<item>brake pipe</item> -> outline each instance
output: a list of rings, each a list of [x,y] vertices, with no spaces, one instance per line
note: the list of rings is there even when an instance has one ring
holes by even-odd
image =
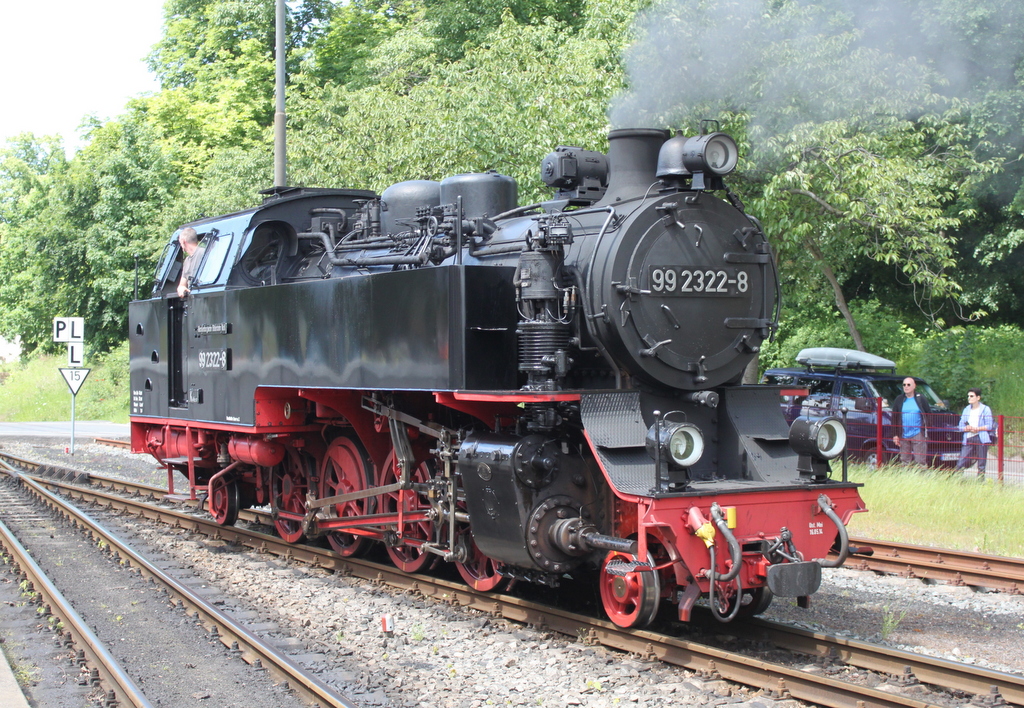
[[[709,603],[713,616],[720,622],[731,622],[737,615],[742,601],[742,582],[740,577],[741,561],[741,549],[730,529],[720,507],[717,502],[710,507],[713,524],[707,521],[696,507],[691,507],[686,521],[692,532],[705,543],[708,548],[710,557],[710,566],[706,573],[709,580]],[[719,610],[715,596],[717,582],[728,582],[736,579],[736,592],[734,605],[728,615],[723,615]],[[717,571],[717,564],[715,546],[715,526],[725,538],[730,551],[732,565],[726,573],[719,575]]]
[[[738,571],[738,565],[734,565],[727,575],[731,577],[721,576],[722,581],[731,580],[734,576],[736,580],[736,592],[734,605],[728,615],[722,615],[719,611],[715,597],[715,589],[719,578],[716,577],[716,565],[715,548],[712,544],[709,548],[711,566],[708,573],[709,581],[709,606],[715,619],[724,623],[730,622],[737,616],[742,600],[742,586]]]
[[[729,528],[726,520],[718,503],[716,502],[711,505],[711,513],[712,519],[719,532],[725,537],[730,553],[732,565],[728,572],[718,578],[722,581],[730,581],[739,574],[741,566],[741,547]],[[712,563],[712,570],[716,566]],[[821,504],[820,498],[818,503]]]
[[[831,500],[825,495],[821,494],[818,499],[818,504],[823,513],[834,523],[838,530],[840,546],[836,560],[831,560],[824,558],[814,560],[822,567],[833,568],[842,566],[849,555],[850,549],[849,538],[847,530],[839,517],[834,510]]]

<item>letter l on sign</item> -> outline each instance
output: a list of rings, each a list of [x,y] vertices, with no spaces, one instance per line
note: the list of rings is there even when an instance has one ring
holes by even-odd
[[[84,357],[84,344],[77,342],[68,342],[68,367],[80,367],[83,365]]]

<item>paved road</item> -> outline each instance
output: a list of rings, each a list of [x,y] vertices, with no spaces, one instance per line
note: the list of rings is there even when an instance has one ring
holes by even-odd
[[[71,431],[71,424],[68,420],[63,422],[40,422],[0,423],[0,437],[17,438],[55,438],[66,437],[70,439]],[[130,426],[126,424],[116,424],[104,421],[75,421],[75,435],[76,441],[97,437],[118,438],[128,438],[130,434]]]

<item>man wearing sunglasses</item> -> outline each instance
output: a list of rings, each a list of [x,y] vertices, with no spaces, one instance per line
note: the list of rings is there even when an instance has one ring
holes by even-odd
[[[927,460],[927,434],[928,416],[931,411],[926,397],[916,390],[916,381],[908,376],[903,382],[903,393],[897,397],[892,407],[892,421],[895,428],[894,442],[899,446],[901,463],[909,465],[911,461],[924,466]]]

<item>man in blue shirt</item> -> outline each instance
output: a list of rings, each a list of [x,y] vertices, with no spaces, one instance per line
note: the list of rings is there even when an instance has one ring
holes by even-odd
[[[912,458],[916,464],[925,465],[927,460],[927,429],[930,407],[924,395],[916,391],[916,381],[908,376],[903,382],[903,392],[893,404],[893,423],[895,427],[894,441],[900,448],[900,459],[903,464],[910,464]]]

